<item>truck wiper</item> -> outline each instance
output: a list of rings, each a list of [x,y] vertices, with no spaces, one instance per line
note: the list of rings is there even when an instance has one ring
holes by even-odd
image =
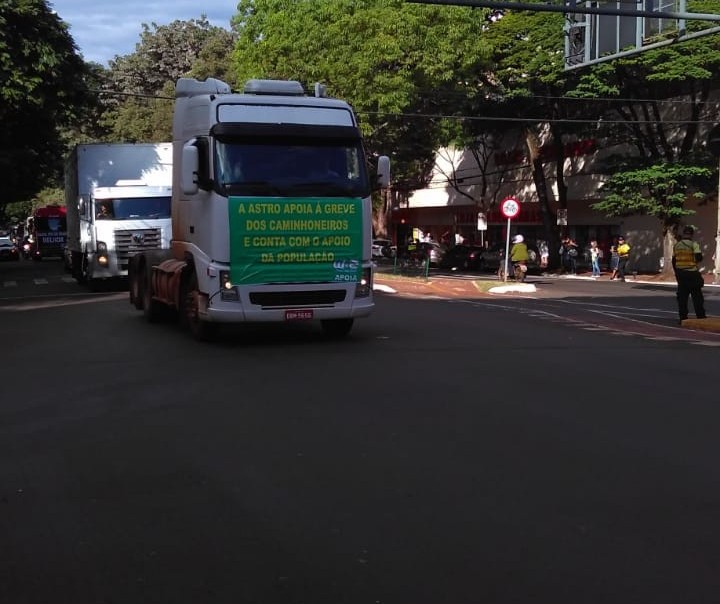
[[[256,181],[224,182],[220,185],[227,191],[240,191],[244,193],[249,192],[255,194],[266,194],[270,193],[276,195],[282,195],[285,191],[274,183],[263,180],[258,180]]]
[[[346,184],[328,182],[326,181],[318,181],[316,182],[308,182],[296,183],[289,186],[290,191],[298,191],[316,193],[332,194],[337,196],[342,195],[347,196],[351,196],[355,194],[355,188]]]

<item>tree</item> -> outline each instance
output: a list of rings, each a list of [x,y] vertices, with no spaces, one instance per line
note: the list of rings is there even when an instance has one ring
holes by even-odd
[[[567,189],[564,178],[564,137],[578,135],[578,129],[561,125],[560,119],[574,115],[577,111],[563,98],[569,76],[563,70],[562,16],[557,14],[508,10],[500,20],[486,26],[481,34],[491,51],[490,60],[459,79],[470,84],[466,90],[464,111],[467,115],[476,117],[464,121],[458,141],[471,151],[484,143],[490,133],[496,141],[506,136],[508,131],[519,129],[523,135],[528,167],[531,171],[553,265],[558,261],[556,251],[559,247],[559,233],[552,208],[552,189],[548,185],[547,163],[554,162],[559,208],[567,208]],[[483,193],[482,205],[493,207],[498,201],[496,194],[489,198]],[[491,176],[502,181],[503,175],[501,171]],[[478,170],[482,172],[482,167],[478,161]],[[478,159],[482,155],[472,152]]]
[[[696,185],[708,189],[713,186],[707,181],[715,165],[706,149],[700,127],[704,121],[711,124],[715,118],[714,109],[710,102],[710,92],[720,85],[720,35],[715,34],[644,52],[634,56],[595,66],[583,76],[572,94],[580,96],[601,96],[609,99],[604,114],[609,119],[602,132],[606,138],[606,147],[616,146],[617,152],[606,160],[603,171],[613,174],[602,190],[610,192],[610,197],[592,207],[612,215],[644,214],[656,216],[662,221],[664,270],[669,273],[673,237],[681,217],[693,213],[684,207],[688,191]],[[697,12],[709,12],[712,6],[707,2],[690,2],[687,9]],[[687,25],[689,31],[707,28],[709,24],[690,20]],[[707,197],[701,190],[692,195],[701,199]],[[628,152],[627,144],[634,146],[634,153]]]
[[[478,32],[483,20],[482,14],[461,8],[411,4],[393,0],[242,0],[232,24],[239,38],[233,60],[238,82],[255,77],[299,80],[308,89],[315,81],[326,84],[330,95],[348,100],[358,113],[370,156],[391,155],[393,160],[393,186],[397,194],[408,195],[411,190],[427,185],[443,127],[442,119],[429,117],[448,107],[459,74],[487,54]],[[376,209],[378,236],[384,236],[389,205]]]
[[[65,23],[50,9],[46,0],[1,0],[0,5],[0,121],[3,125],[0,131],[0,170],[3,186],[0,204],[29,199],[47,183],[57,183],[61,177],[64,148],[61,133],[64,128],[77,122],[83,111],[92,101],[92,96],[84,84],[89,73],[88,68],[81,58]]]
[[[604,198],[601,202],[591,204],[593,208],[610,216],[647,215],[658,218],[662,224],[663,238],[663,272],[668,275],[672,273],[671,260],[675,236],[682,217],[692,215],[695,211],[683,207],[689,195],[701,200],[705,198],[705,194],[697,189],[712,175],[712,169],[668,163],[660,163],[649,167],[621,172],[610,177],[603,186]]]
[[[219,27],[211,26],[203,14],[198,20],[174,21],[167,25],[143,24],[139,42],[134,53],[112,59],[104,87],[104,101],[106,109],[101,121],[108,133],[108,138],[116,141],[155,142],[172,139],[172,116],[175,84],[178,78],[193,76],[203,79],[209,76],[223,78],[229,75],[230,57],[234,37],[231,32]]]

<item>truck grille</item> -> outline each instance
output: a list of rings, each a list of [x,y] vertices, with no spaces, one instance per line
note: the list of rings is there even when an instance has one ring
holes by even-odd
[[[266,307],[312,306],[330,305],[344,301],[346,294],[345,290],[318,290],[316,291],[298,291],[276,292],[250,292],[250,303]]]
[[[160,229],[132,229],[134,230],[115,231],[115,247],[117,255],[118,266],[122,270],[127,270],[129,258],[139,252],[161,248],[162,241]]]

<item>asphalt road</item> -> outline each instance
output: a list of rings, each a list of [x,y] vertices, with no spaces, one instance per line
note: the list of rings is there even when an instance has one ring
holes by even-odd
[[[326,341],[316,325],[241,327],[214,344],[199,344],[171,324],[147,325],[118,290],[92,294],[62,280],[49,292],[33,279],[17,278],[0,292],[0,329],[5,337],[0,415],[0,603],[388,603],[552,602],[557,603],[716,602],[720,586],[718,437],[717,357],[714,342],[624,332],[573,318],[605,302],[584,294],[552,300],[410,298],[378,292],[376,314],[358,323],[347,341]],[[617,305],[669,313],[674,300],[652,294],[616,298]],[[547,303],[578,310],[548,312]]]

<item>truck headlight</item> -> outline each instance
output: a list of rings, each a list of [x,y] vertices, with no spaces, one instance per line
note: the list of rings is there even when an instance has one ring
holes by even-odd
[[[105,266],[108,264],[108,253],[107,244],[99,240],[96,245],[97,256],[97,260],[98,264]]]
[[[360,281],[356,283],[356,288],[355,297],[358,298],[370,297],[372,290],[372,267],[368,267],[363,269]]]
[[[229,271],[223,271],[221,270],[219,274],[220,277],[221,299],[225,301],[239,301],[239,295],[236,287],[231,283]]]

